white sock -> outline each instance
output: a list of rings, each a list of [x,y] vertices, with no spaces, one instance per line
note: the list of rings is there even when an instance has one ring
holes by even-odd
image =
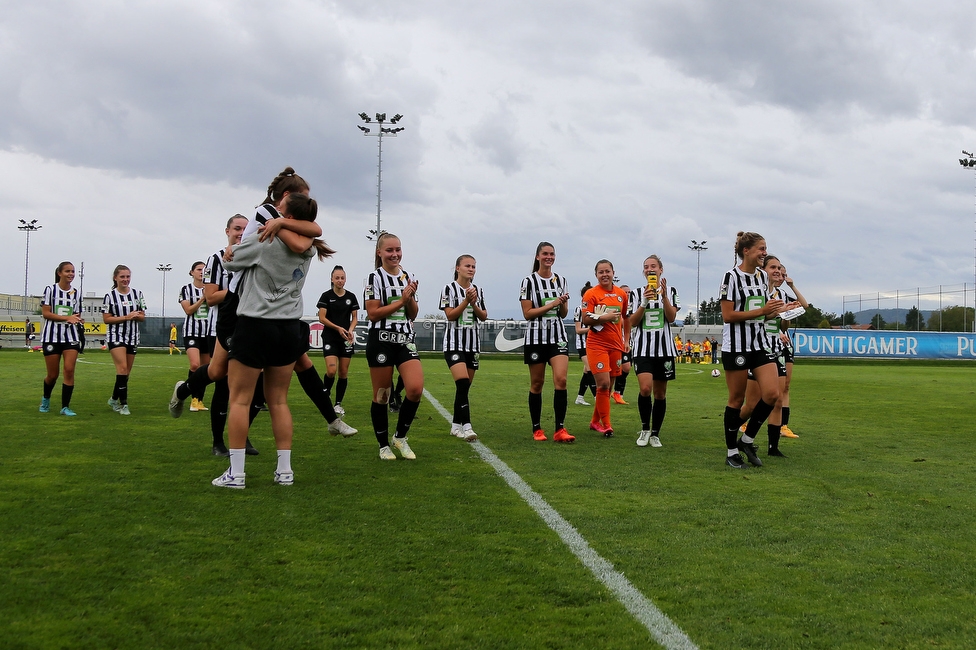
[[[741,438],[742,442],[746,444],[750,444],[754,442],[754,438],[751,438],[743,434]]]
[[[737,449],[728,449],[727,452],[727,457],[731,457],[739,453]]]
[[[230,471],[232,476],[245,475],[245,449],[241,448],[242,449],[230,449]]]
[[[278,462],[277,471],[280,473],[292,473],[291,462],[291,450],[277,450]]]

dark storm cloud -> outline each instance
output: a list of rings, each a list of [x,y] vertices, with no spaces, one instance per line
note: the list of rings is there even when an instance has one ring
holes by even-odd
[[[262,187],[286,163],[316,181],[314,190],[332,195],[339,206],[369,199],[375,183],[375,140],[364,140],[356,127],[360,110],[386,110],[385,105],[408,105],[417,112],[430,103],[431,87],[408,70],[370,69],[331,18],[323,12],[313,15],[305,4],[209,5],[166,3],[143,5],[93,2],[84,4],[34,3],[8,7],[1,26],[4,57],[0,65],[0,147],[29,152],[69,164],[117,170],[132,176],[218,181]],[[384,162],[409,178],[421,153],[419,146],[392,151]]]
[[[822,1],[781,2],[764,0],[731,3],[702,0],[676,2],[669,0],[645,6],[637,23],[638,38],[650,52],[670,60],[688,74],[718,85],[746,100],[780,105],[805,114],[855,108],[880,117],[913,116],[930,109],[951,121],[959,119],[963,106],[973,107],[973,96],[953,96],[952,85],[963,82],[975,72],[971,31],[976,13],[970,8],[945,4],[873,3]]]

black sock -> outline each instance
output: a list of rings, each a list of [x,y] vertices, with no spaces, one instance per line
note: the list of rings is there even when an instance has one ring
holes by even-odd
[[[592,374],[584,372],[581,376],[579,384],[578,393],[579,398],[584,396],[589,385],[589,381],[586,374]]]
[[[596,393],[596,384],[595,377],[592,372],[588,372],[589,382],[589,387],[591,395],[595,397]]]
[[[642,425],[642,430],[646,431],[650,431],[650,423],[652,415],[653,401],[652,395],[638,395],[638,407],[639,415]]]
[[[226,423],[229,401],[229,389],[227,379],[225,378],[215,382],[213,394],[210,409],[210,415],[213,443],[216,446],[224,446],[223,434]]]
[[[542,393],[534,393],[530,392],[528,396],[528,403],[533,431],[539,430],[541,429]]]
[[[127,405],[127,387],[129,376],[127,375],[117,375],[118,391],[118,399],[122,405]]]
[[[67,408],[70,404],[71,399],[73,392],[74,386],[62,383],[62,387],[61,398],[62,408]]]
[[[666,399],[658,399],[654,401],[653,406],[651,432],[653,436],[658,436],[666,414],[667,407],[667,403]]]
[[[768,404],[761,398],[754,408],[751,416],[748,422],[747,429],[743,435],[754,439],[757,434],[759,429],[768,417],[776,404]]]
[[[455,380],[456,390],[454,404],[453,423],[462,424],[470,423],[469,395],[470,381],[467,377]]]
[[[737,445],[738,431],[743,421],[739,414],[740,409],[726,406],[724,416],[724,427],[727,449],[732,450],[737,450]]]
[[[177,390],[177,396],[179,400],[184,400],[198,393],[202,394],[205,389],[212,381],[209,376],[209,364],[201,366],[195,371],[189,374],[187,381]]]
[[[770,424],[767,425],[768,443],[768,449],[771,451],[778,451],[778,446],[781,434],[781,425],[774,425]]]
[[[620,374],[615,380],[614,390],[622,396],[624,392],[626,387],[627,379],[629,372]]]
[[[408,435],[410,427],[415,417],[421,401],[413,401],[408,398],[403,400],[398,416],[395,438],[404,438]]]
[[[116,375],[115,383],[113,388],[112,399],[117,400],[119,399],[119,388],[121,384],[121,379],[124,375]]]
[[[335,403],[341,403],[344,397],[346,390],[348,382],[348,378],[339,378],[336,382]]]
[[[311,399],[325,419],[330,423],[336,420],[336,415],[331,401],[328,394],[325,389],[321,378],[313,366],[303,371],[296,373],[302,387],[307,396]]]
[[[396,384],[393,392],[397,395],[399,399],[402,392],[404,388],[404,383],[402,375],[398,375]]]
[[[786,406],[782,408],[782,422],[781,427],[784,427],[788,425],[790,417],[790,407]]]
[[[249,410],[249,428],[265,403],[265,398],[263,388],[263,371],[257,379],[254,392]]]
[[[568,398],[568,392],[565,388],[561,390],[555,390],[553,400],[555,423],[555,429],[558,430],[563,428],[567,410]]]
[[[191,391],[191,397],[198,400],[203,400],[204,394],[206,388],[206,384],[200,386],[195,383]],[[196,370],[192,370],[187,373],[187,379],[184,385],[188,385]]]
[[[388,430],[389,424],[388,406],[384,403],[380,403],[372,402],[370,409],[371,422],[375,432],[375,436],[381,448],[389,446],[389,434]]]
[[[48,384],[47,382],[43,382],[43,397],[46,399],[50,399],[55,385],[55,383]]]
[[[326,393],[330,393],[331,389],[335,383],[336,379],[335,375],[331,376],[326,375],[323,379],[323,383],[324,389]]]

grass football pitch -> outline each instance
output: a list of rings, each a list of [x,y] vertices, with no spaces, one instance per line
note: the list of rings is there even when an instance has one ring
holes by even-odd
[[[129,383],[131,417],[116,415],[107,405],[115,373],[107,352],[89,351],[78,366],[73,418],[59,417],[60,383],[52,396],[52,413],[38,413],[44,370],[40,353],[0,351],[0,648],[285,648],[656,648],[652,634],[470,445],[448,435],[448,424],[426,398],[409,437],[418,461],[380,462],[369,422],[369,383],[364,357],[354,357],[345,407],[357,437],[333,438],[295,380],[290,399],[295,420],[294,487],[274,486],[275,455],[266,413],[258,418],[250,436],[262,454],[248,458],[246,491],[211,487],[228,462],[210,455],[209,414],[188,412],[173,421],[165,408],[174,382],[186,375],[186,357],[141,352]],[[780,443],[788,459],[764,458],[765,466],[738,471],[725,467],[721,419],[726,398],[724,378],[711,378],[706,366],[682,365],[670,387],[662,449],[638,448],[637,382],[631,375],[624,406],[613,406],[614,439],[587,431],[591,408],[570,404],[568,423],[576,444],[536,443],[530,435],[526,403],[528,375],[519,358],[485,358],[471,391],[472,420],[482,442],[576,529],[587,543],[701,648],[957,648],[976,647],[976,499],[973,488],[973,412],[976,366],[962,363],[799,362],[795,370],[792,427],[801,438]],[[450,411],[454,387],[442,358],[424,358],[427,391]],[[544,427],[552,434],[551,383],[544,394]],[[570,368],[570,400],[578,383],[580,363]]]

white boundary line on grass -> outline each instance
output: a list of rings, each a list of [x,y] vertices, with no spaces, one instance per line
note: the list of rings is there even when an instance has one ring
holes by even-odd
[[[617,598],[636,619],[646,627],[656,641],[669,650],[697,650],[697,647],[683,631],[638,590],[608,561],[593,550],[583,536],[537,493],[513,470],[482,443],[476,442],[470,444],[485,462],[492,466],[495,470],[533,509],[563,541],[573,553]],[[424,394],[437,411],[450,423],[453,417],[425,387]]]

